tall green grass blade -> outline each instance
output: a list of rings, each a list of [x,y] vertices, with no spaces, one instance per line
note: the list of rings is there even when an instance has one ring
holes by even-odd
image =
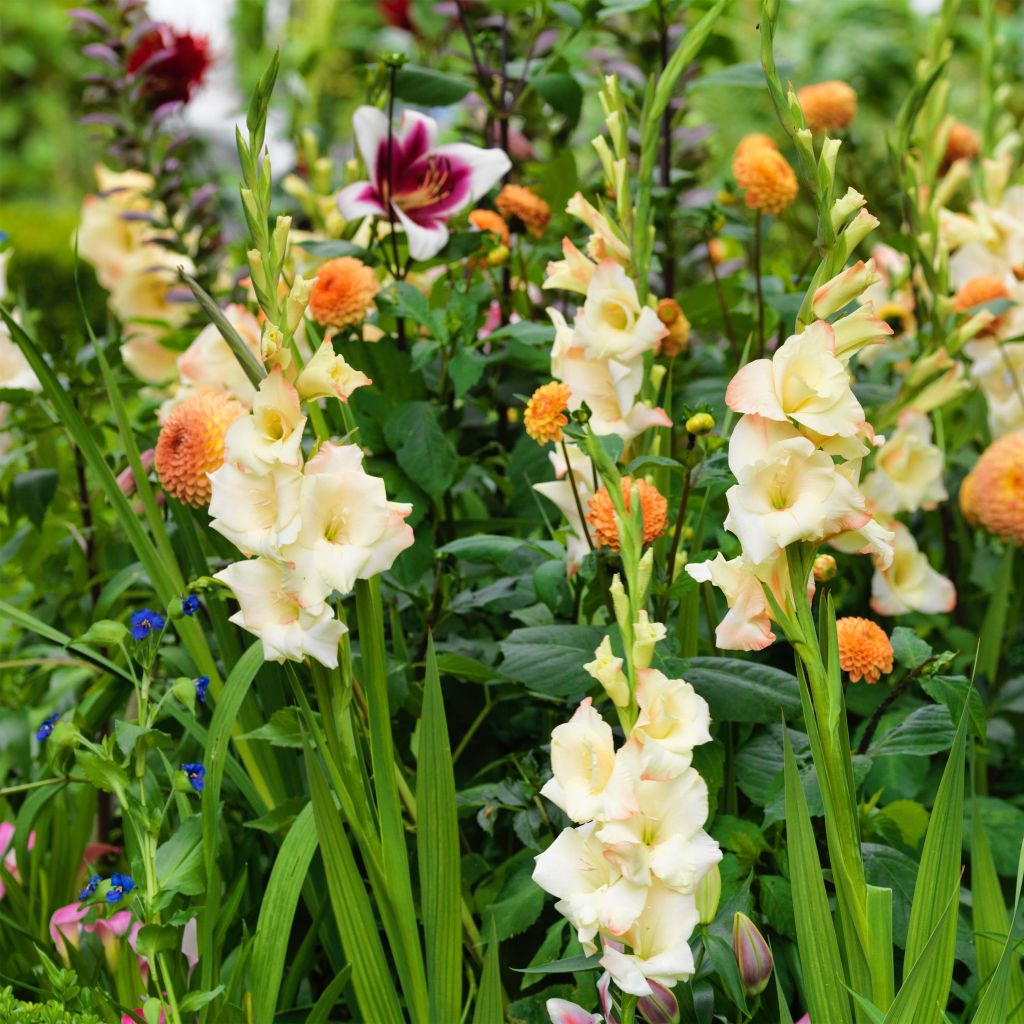
[[[342,968],[320,996],[306,1020],[305,1024],[328,1024],[331,1012],[336,1006],[341,992],[350,982],[352,971],[352,964],[347,964]]]
[[[471,1024],[502,1024],[504,1017],[500,972],[499,943],[497,939],[495,922],[492,916],[490,923],[488,945]]]
[[[260,910],[253,946],[250,973],[252,983],[253,1024],[272,1024],[275,1016],[292,927],[299,896],[317,846],[317,835],[312,803],[306,805],[293,822],[275,860]]]
[[[451,750],[433,640],[429,637],[426,664],[426,678],[420,727],[416,787],[418,859],[429,995],[430,1021],[458,1020],[461,1008],[462,961],[461,954],[461,884],[457,808]]]
[[[971,867],[972,923],[975,936],[978,976],[982,981],[982,1006],[989,979],[995,980],[994,976],[1004,956],[1009,955],[1010,967],[1007,972],[1007,990],[1010,1002],[1004,1004],[1016,1009],[1005,1016],[1006,1024],[1020,1024],[1024,1019],[1024,980],[1021,976],[1019,956],[1011,949],[1007,955],[1006,943],[1002,943],[993,936],[1010,936],[1009,921],[1001,886],[995,867],[988,838],[980,811],[976,806],[972,816]]]
[[[895,990],[893,948],[893,894],[891,889],[870,885],[866,885],[868,933],[871,941],[868,964],[872,981],[872,994],[875,1004],[883,1011],[887,1011],[894,998]]]
[[[329,895],[345,954],[352,966],[353,987],[362,1019],[387,1024],[402,1024],[403,1018],[396,993],[396,987],[381,944],[377,924],[363,878],[358,869],[339,814],[322,770],[307,748],[306,762],[317,834],[326,874]]]
[[[199,915],[198,931],[202,984],[203,989],[211,989],[219,972],[214,937],[221,907],[220,877],[217,853],[220,818],[220,798],[231,732],[237,719],[239,710],[252,682],[263,663],[262,643],[258,640],[250,646],[231,672],[214,712],[204,752],[205,780],[202,796],[203,850],[206,875],[206,905]],[[207,1007],[203,1007],[202,1020],[206,1020]]]
[[[379,816],[384,868],[400,933],[392,938],[392,946],[401,977],[413,993],[408,1011],[415,1021],[428,1021],[428,999],[425,970],[422,956],[400,800],[395,775],[395,759],[388,694],[388,675],[383,626],[384,621],[378,577],[368,581],[358,580],[355,589],[362,676],[368,707],[371,760]]]
[[[852,1019],[849,1001],[845,991],[844,973],[834,926],[830,913],[805,795],[787,732],[784,736],[784,783],[788,847],[797,936],[808,1009],[812,1020],[827,1021],[831,1024],[847,1024]]]
[[[945,909],[952,895],[958,893],[961,870],[966,732],[968,719],[965,706],[952,746],[930,817],[913,896],[904,965],[904,986],[915,971],[926,947],[935,940],[939,951],[928,958],[928,983],[918,982],[930,992],[930,1003],[943,1007],[948,996],[953,966],[956,931],[956,913],[946,915]]]

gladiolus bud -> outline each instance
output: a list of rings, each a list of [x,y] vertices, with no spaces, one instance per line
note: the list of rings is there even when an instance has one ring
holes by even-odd
[[[712,923],[717,915],[721,894],[722,887],[719,867],[716,862],[703,876],[697,884],[695,894],[695,900],[699,924],[708,925]]]
[[[856,298],[871,285],[881,280],[875,269],[874,261],[870,260],[866,262],[860,261],[841,272],[820,287],[814,294],[812,307],[815,317],[826,318],[841,309]]]
[[[638,670],[650,667],[656,643],[666,637],[666,629],[663,624],[650,621],[646,610],[641,610],[638,614],[638,618],[634,625],[634,640],[631,652],[633,667]]]
[[[630,702],[630,692],[628,680],[622,670],[622,659],[613,655],[609,637],[605,636],[595,652],[594,660],[584,665],[584,670],[600,683],[613,702],[618,707],[627,707]]]
[[[816,582],[825,582],[835,578],[837,571],[837,564],[834,557],[828,554],[818,555],[813,564],[813,575]]]
[[[685,426],[688,433],[696,436],[700,436],[711,432],[715,426],[715,419],[708,413],[703,412],[695,414],[687,419]]]
[[[767,943],[753,922],[741,912],[736,912],[734,916],[732,939],[732,944],[744,989],[747,995],[757,995],[766,988],[773,969],[773,958]]]
[[[625,593],[621,578],[616,572],[610,586],[610,591],[616,615],[620,628],[624,628],[626,623],[629,623],[631,618],[629,601]]]
[[[294,333],[300,324],[310,299],[311,292],[317,281],[317,277],[307,280],[297,274],[286,303],[286,323],[288,331]]]
[[[835,201],[831,211],[831,219],[833,230],[838,232],[843,225],[851,215],[865,205],[865,197],[850,186],[842,198]]]
[[[637,599],[637,603],[643,603],[646,599],[647,593],[653,570],[653,548],[649,547],[641,559],[638,566],[637,581],[638,592]]]

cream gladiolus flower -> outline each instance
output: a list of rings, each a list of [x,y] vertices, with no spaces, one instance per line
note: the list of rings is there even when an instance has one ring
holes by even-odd
[[[900,522],[894,521],[889,524],[895,534],[893,560],[888,569],[876,568],[872,583],[871,608],[880,615],[900,615],[915,611],[927,613],[950,612],[956,605],[956,591],[953,583],[931,567],[925,554],[920,551],[910,531]]]
[[[178,374],[183,386],[174,398],[179,398],[190,389],[201,390],[226,391],[250,408],[256,395],[256,390],[227,343],[212,323],[203,328],[186,350],[177,359]],[[231,304],[224,309],[225,316],[242,338],[254,356],[260,360],[260,327],[255,317],[243,305]]]
[[[220,468],[210,474],[212,489],[209,511],[212,518],[211,526],[234,544],[246,556],[257,554],[278,558],[282,547],[295,541],[300,530],[299,509],[303,476],[297,468],[284,464],[273,465],[266,474],[248,472],[226,461]]]
[[[844,531],[858,529],[871,520],[863,496],[844,474],[839,471],[830,456],[816,449],[813,443],[803,436],[797,435],[771,444],[767,451],[753,453],[755,461],[736,464],[735,456],[740,448],[730,445],[730,462],[738,481],[726,494],[730,512],[724,525],[740,539],[744,553],[755,564],[766,561],[788,545],[797,541],[819,541]]]
[[[630,928],[619,938],[632,949],[629,955],[612,944],[606,942],[600,962],[621,990],[641,997],[652,994],[651,980],[671,989],[678,981],[688,979],[694,971],[694,963],[689,944],[689,937],[698,920],[694,897],[655,882],[650,889],[643,911]]]
[[[640,306],[636,287],[621,265],[609,258],[600,262],[588,286],[584,304],[575,317],[574,345],[581,347],[589,359],[607,359],[627,365],[654,347],[669,332],[652,308]]]
[[[6,325],[0,322],[0,388],[38,392],[42,390],[42,386],[19,346],[10,338]]]
[[[873,472],[865,479],[862,489],[875,512],[886,515],[894,515],[900,512],[932,508],[948,497],[943,481],[944,459],[943,452],[932,443],[932,427],[927,415],[910,411],[901,416],[898,429],[889,437],[877,456]]]
[[[246,561],[235,563],[215,574],[214,578],[224,581],[232,590],[241,607],[229,620],[262,639],[265,661],[301,660],[306,654],[329,668],[337,668],[339,639],[347,630],[326,603],[304,607],[294,593],[287,588],[282,564],[265,556]]]
[[[613,656],[610,637],[606,635],[595,651],[594,660],[582,666],[589,675],[600,683],[617,707],[628,707],[630,700],[630,694],[628,680],[622,669],[624,659]]]
[[[613,935],[622,935],[634,924],[644,908],[649,889],[630,881],[606,858],[604,846],[595,836],[596,823],[592,822],[578,827],[565,829],[545,851],[536,857],[532,879],[544,890],[559,898],[556,909],[567,918],[576,930],[578,939],[589,953],[595,950],[594,939],[599,931]]]
[[[710,741],[710,712],[706,701],[698,695],[690,684],[680,679],[670,679],[657,669],[649,668],[638,671],[636,698],[640,711],[631,735],[640,743],[644,778],[665,779],[674,777],[690,767],[693,747]]]
[[[553,776],[541,789],[541,793],[558,806],[574,821],[582,823],[590,821],[603,814],[606,789],[611,782],[616,759],[612,730],[592,704],[590,697],[583,700],[570,720],[553,729],[551,740],[551,761]]]
[[[300,508],[301,527],[296,542],[282,549],[282,557],[290,564],[289,583],[304,602],[316,603],[332,592],[350,593],[357,579],[368,579],[390,568],[396,557],[414,542],[413,532],[404,519],[413,511],[411,504],[388,501],[383,480],[366,473],[362,465],[363,452],[357,445],[336,445],[326,441],[305,466],[301,485]]]
[[[603,822],[595,834],[606,848],[605,856],[629,881],[649,886],[656,877],[673,889],[683,892],[693,892],[698,881],[722,856],[719,846],[702,828],[708,817],[708,793],[706,783],[694,769],[689,768],[673,778],[666,780],[641,779],[636,783],[635,798],[638,810],[626,819]]]
[[[999,345],[975,360],[970,371],[971,377],[976,380],[987,401],[989,413],[989,427],[995,439],[1024,427],[1024,342],[1014,342]]]
[[[815,316],[823,319],[835,313],[854,300],[869,288],[881,280],[873,260],[869,258],[868,262],[860,261],[845,269],[817,289],[812,299],[812,309]]]
[[[631,259],[630,248],[606,216],[601,213],[578,192],[569,199],[565,211],[582,222],[593,232],[586,248],[588,256],[597,261],[611,259],[624,266],[628,266]]]
[[[232,424],[225,436],[225,461],[235,462],[255,473],[267,472],[277,463],[298,467],[301,463],[300,448],[306,417],[301,414],[298,392],[287,381],[280,367],[275,367],[261,382],[253,404],[253,413],[249,416],[242,416]]]
[[[329,340],[325,340],[312,358],[303,369],[296,382],[296,388],[302,400],[314,400],[327,397],[334,397],[346,402],[355,389],[372,383],[371,379],[361,372],[351,367],[341,355],[335,353],[332,344]]]
[[[558,261],[550,261],[546,268],[546,276],[542,286],[545,289],[557,289],[577,292],[585,295],[598,265],[584,255],[567,237],[562,239],[562,248],[565,259]]]
[[[801,334],[792,336],[779,348],[771,359],[758,359],[747,364],[731,380],[726,393],[726,402],[730,409],[745,414],[756,414],[782,423],[790,420],[825,437],[852,437],[861,430],[865,418],[863,409],[851,390],[849,374],[842,361],[834,355],[836,342],[833,327],[824,321],[816,321]]]

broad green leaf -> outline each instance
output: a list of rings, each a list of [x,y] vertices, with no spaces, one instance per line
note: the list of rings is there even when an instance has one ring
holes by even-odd
[[[302,734],[298,709],[291,707],[280,708],[271,715],[270,720],[260,727],[239,737],[245,740],[263,740],[274,746],[296,749],[302,749],[305,745]]]
[[[179,892],[186,895],[196,895],[203,892],[205,884],[203,866],[202,831],[202,815],[196,814],[189,818],[157,849],[155,859],[158,888],[164,892]]]
[[[963,821],[964,758],[968,717],[964,714],[961,718],[933,807],[924,843],[911,910],[904,967],[904,989],[916,970],[915,991],[920,991],[922,999],[937,1010],[918,1018],[923,1022],[937,1020],[938,1008],[945,1007],[952,975],[957,920],[955,898],[959,891]],[[918,961],[924,957],[926,946],[930,951],[927,959],[918,969]]]
[[[346,956],[352,966],[352,982],[362,1019],[389,1023],[403,1020],[394,982],[380,940],[377,923],[366,887],[357,867],[345,829],[322,770],[307,749],[306,762],[316,829],[327,879],[329,897]]]
[[[457,1020],[461,1013],[462,967],[461,944],[461,883],[458,822],[452,756],[433,641],[429,638],[422,715],[420,721],[416,781],[417,845],[430,1010],[431,1020]]]
[[[535,691],[556,697],[577,696],[593,686],[593,680],[582,668],[583,664],[594,659],[594,651],[607,632],[604,628],[574,625],[529,626],[514,630],[498,644],[504,656],[499,668],[505,677],[524,684]]]
[[[299,897],[317,846],[317,833],[315,829],[312,804],[308,804],[295,820],[279,850],[263,895],[251,957],[253,1024],[272,1024],[275,1017],[290,934]],[[381,1017],[382,1024],[391,1018]]]
[[[659,666],[666,675],[685,678],[708,703],[714,720],[771,724],[779,721],[781,711],[789,721],[799,716],[801,707],[798,685],[795,676],[781,670],[752,661],[721,657],[698,657],[685,660],[664,659]]]
[[[903,626],[897,626],[893,631],[890,638],[896,662],[905,668],[912,669],[924,662],[932,653],[932,647],[917,635],[913,629]]]
[[[46,512],[56,492],[58,481],[58,472],[54,469],[45,468],[25,471],[15,476],[11,484],[11,496],[14,506],[25,515],[37,530],[41,527]]]
[[[458,467],[458,458],[452,443],[441,428],[436,408],[427,401],[414,401],[401,404],[392,410],[384,426],[385,437],[405,473],[434,500],[439,500],[454,482]]]
[[[1012,878],[1017,872],[1021,838],[1024,833],[1024,811],[1010,802],[995,797],[979,796],[968,802],[965,808],[965,821],[971,825],[975,814],[981,814],[995,869],[1000,876]]]
[[[971,685],[965,676],[937,676],[921,679],[920,685],[922,690],[934,700],[947,706],[952,722],[958,722],[966,704],[970,718],[971,732],[980,739],[984,739],[986,734],[986,715],[984,703],[979,692]]]
[[[436,107],[452,105],[459,102],[473,90],[472,83],[460,78],[415,65],[405,65],[397,70],[395,77],[395,97],[410,102],[422,107]]]
[[[893,728],[876,739],[869,748],[868,755],[873,758],[889,755],[905,754],[923,756],[948,750],[952,744],[956,731],[945,705],[927,705],[915,710]]]
[[[472,1020],[472,1024],[502,1024],[504,1019],[503,998],[500,974],[499,943],[496,935],[494,921],[492,917],[489,933],[486,953]]]
[[[529,81],[530,86],[538,93],[551,108],[566,118],[571,127],[579,120],[583,99],[583,89],[573,76],[567,73],[552,73],[533,76]]]
[[[122,643],[128,635],[128,629],[122,623],[110,620],[100,620],[93,623],[85,633],[74,642],[79,643],[95,643],[104,646],[110,646]]]
[[[804,793],[788,736],[784,733],[785,780],[787,838],[798,945],[807,1000],[807,1007],[812,1019],[837,1024],[849,1024],[851,1017],[849,1001],[845,989],[845,978],[837,940],[822,877],[822,871]]]

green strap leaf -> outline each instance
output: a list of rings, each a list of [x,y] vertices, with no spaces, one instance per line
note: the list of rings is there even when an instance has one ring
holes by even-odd
[[[461,884],[457,808],[451,750],[432,636],[428,642],[423,710],[420,722],[416,793],[417,815],[417,845],[429,991],[430,1020],[458,1020],[461,1014],[462,957],[461,952]]]
[[[472,1024],[502,1024],[504,1018],[502,992],[500,974],[499,943],[497,939],[495,923],[492,916],[490,923],[487,951],[475,1006]]]
[[[833,921],[830,913],[805,795],[787,732],[784,736],[784,783],[790,868],[794,895],[794,913],[808,1009],[812,1020],[828,1021],[832,1024],[850,1024],[851,1008],[845,990],[844,973]]]

